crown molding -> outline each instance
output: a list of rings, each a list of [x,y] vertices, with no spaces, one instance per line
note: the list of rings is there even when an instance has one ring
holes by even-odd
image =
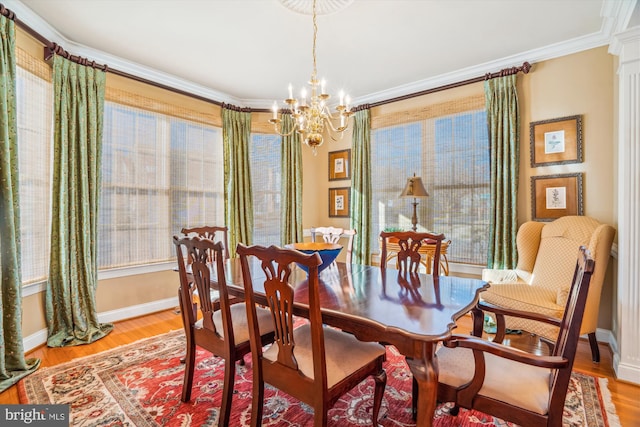
[[[175,76],[142,65],[75,42],[66,38],[48,23],[19,0],[4,0],[5,7],[14,12],[19,20],[27,25],[51,42],[55,42],[74,55],[82,56],[98,63],[105,64],[109,67],[125,73],[167,86],[214,101],[227,103],[241,106],[245,106],[240,99],[233,97],[229,95]]]
[[[356,98],[352,101],[353,105],[379,102],[419,92],[478,77],[501,69],[519,65],[526,61],[535,67],[535,63],[571,54],[617,42],[617,38],[613,36],[626,28],[638,1],[603,0],[601,15],[603,19],[602,26],[599,32],[524,52],[503,58],[422,80],[391,88]],[[269,110],[273,100],[257,99],[240,99],[172,75],[106,53],[77,43],[66,38],[26,6],[20,0],[5,0],[5,6],[14,11],[19,19],[48,40],[57,43],[73,54],[83,56],[117,70],[214,101],[245,107]]]

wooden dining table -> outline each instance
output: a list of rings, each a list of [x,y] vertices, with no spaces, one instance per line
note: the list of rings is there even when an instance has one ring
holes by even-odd
[[[477,279],[419,274],[407,277],[399,274],[396,269],[336,262],[319,274],[322,322],[351,333],[361,340],[394,345],[405,358],[418,386],[416,426],[431,426],[437,403],[438,367],[435,352],[438,343],[450,336],[456,325],[455,321],[473,308],[478,301],[480,292],[488,288],[488,283]],[[307,273],[296,266],[291,275],[290,283],[295,286],[294,314],[301,316],[308,315]],[[226,261],[225,273],[229,294],[241,298],[245,296],[239,259],[233,258]],[[256,302],[267,305],[263,285],[264,274],[258,262],[252,262],[251,267]]]

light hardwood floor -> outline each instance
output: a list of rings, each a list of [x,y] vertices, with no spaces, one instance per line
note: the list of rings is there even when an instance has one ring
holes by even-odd
[[[173,309],[137,318],[117,322],[113,332],[104,338],[89,345],[66,348],[48,348],[44,346],[27,353],[27,357],[40,358],[42,367],[60,364],[81,357],[133,342],[143,338],[149,337],[182,328],[182,321],[179,313]],[[640,426],[640,387],[616,380],[612,366],[612,355],[608,346],[600,344],[601,360],[600,364],[594,364],[591,360],[591,354],[588,341],[582,340],[579,345],[578,352],[574,365],[574,370],[609,379],[608,387],[611,393],[612,399],[621,422],[622,427],[631,427]],[[530,351],[546,352],[546,345],[539,343],[536,337],[526,334],[521,335],[510,335],[511,345]],[[0,394],[0,404],[12,404],[19,403],[17,387],[13,386]],[[457,333],[469,333],[471,326],[470,317],[463,317],[459,322]]]

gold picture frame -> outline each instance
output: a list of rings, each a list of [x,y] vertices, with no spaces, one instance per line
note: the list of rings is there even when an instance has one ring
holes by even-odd
[[[535,122],[530,122],[530,139],[531,167],[575,163],[581,163],[583,159],[582,124],[582,116],[577,115]]]
[[[343,187],[339,188],[329,188],[329,217],[349,217],[350,195],[350,187]]]
[[[532,216],[532,220],[537,221],[551,221],[560,217],[570,215],[583,215],[583,173],[574,173],[572,174],[565,174],[531,177]]]
[[[342,180],[350,179],[351,176],[350,171],[350,159],[351,149],[346,149],[344,150],[329,152],[328,160],[329,162],[329,181]]]

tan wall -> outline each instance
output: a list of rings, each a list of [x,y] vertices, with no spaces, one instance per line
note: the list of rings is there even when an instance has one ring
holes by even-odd
[[[538,176],[582,172],[584,189],[584,214],[617,228],[617,211],[616,204],[617,182],[616,177],[617,151],[615,135],[615,118],[614,100],[615,80],[614,57],[607,53],[607,47],[602,47],[535,64],[528,75],[520,76],[518,89],[521,112],[520,188],[518,200],[518,217],[520,223],[532,219],[530,177]],[[529,122],[582,114],[583,128],[583,162],[575,164],[530,167],[530,157]],[[611,330],[613,322],[616,259],[610,258],[601,298],[598,327]]]
[[[179,284],[179,277],[177,272],[173,271],[158,272],[142,274],[104,280],[99,280],[96,298],[97,309],[98,313],[103,313],[128,307],[171,298],[177,298],[177,291]]]
[[[584,214],[606,223],[616,225],[614,198],[614,124],[613,95],[614,85],[613,56],[609,55],[606,46],[556,59],[534,64],[531,72],[527,75],[519,76],[519,95],[521,111],[521,119],[520,196],[518,201],[519,221],[523,222],[531,218],[531,203],[530,176],[536,176],[580,172],[584,172]],[[537,121],[582,114],[583,126],[583,162],[576,164],[530,167],[529,123]]]

